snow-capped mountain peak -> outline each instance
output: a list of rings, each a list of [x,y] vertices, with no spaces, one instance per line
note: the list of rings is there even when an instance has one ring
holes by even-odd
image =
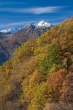
[[[5,34],[10,33],[14,33],[22,29],[26,28],[30,28],[34,29],[39,28],[51,28],[52,26],[52,24],[47,22],[43,20],[35,24],[32,23],[32,24],[25,25],[24,23],[22,24],[14,25],[10,25],[6,26],[3,28],[0,27],[0,33],[4,33]]]
[[[38,27],[51,27],[51,24],[42,20],[43,21],[41,21],[35,25]]]
[[[11,31],[10,27],[9,29],[5,30],[7,29],[1,30],[0,31],[2,33],[7,33],[11,32]]]

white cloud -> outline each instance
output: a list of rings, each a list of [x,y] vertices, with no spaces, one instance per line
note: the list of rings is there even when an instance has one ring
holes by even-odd
[[[52,13],[58,11],[56,10],[60,8],[58,7],[40,7],[38,8],[31,8],[22,10],[21,12],[25,12],[29,13],[38,14],[48,13]]]
[[[0,8],[0,12],[7,12],[20,13],[26,13],[39,14],[50,13],[54,13],[58,11],[61,7],[39,7],[35,8],[25,8],[21,9],[20,7],[20,9],[14,8]]]

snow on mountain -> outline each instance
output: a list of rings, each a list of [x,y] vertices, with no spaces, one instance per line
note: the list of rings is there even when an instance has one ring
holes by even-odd
[[[42,20],[43,21],[38,22],[40,23],[33,24],[29,24],[26,26],[25,26],[24,22],[23,24],[20,24],[16,25],[18,24],[14,25],[8,25],[7,27],[3,28],[0,27],[0,33],[11,33],[9,32],[13,33],[17,32],[17,31],[22,29],[26,27],[28,27],[31,25],[33,28],[43,28],[41,27],[45,28],[43,27],[47,28],[51,28],[52,26],[52,24]]]
[[[41,21],[37,24],[35,25],[38,27],[50,27],[53,26],[49,23],[44,21]]]
[[[10,33],[11,31],[10,27],[9,29],[5,30],[7,29],[1,30],[0,31],[2,33]]]

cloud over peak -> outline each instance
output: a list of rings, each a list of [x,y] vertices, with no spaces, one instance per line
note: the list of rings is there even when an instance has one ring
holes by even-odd
[[[0,12],[6,12],[19,13],[23,13],[36,14],[40,14],[51,13],[55,13],[62,7],[54,6],[56,7],[50,6],[46,7],[42,7],[28,8],[0,8]]]
[[[36,8],[31,8],[20,10],[20,12],[27,13],[38,14],[51,13],[55,12],[61,7],[38,7]]]

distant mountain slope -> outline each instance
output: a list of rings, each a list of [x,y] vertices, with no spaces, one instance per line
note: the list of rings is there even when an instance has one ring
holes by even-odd
[[[0,65],[1,64],[5,61],[11,57],[15,49],[25,42],[32,37],[35,39],[37,39],[40,35],[44,34],[47,30],[48,29],[52,27],[52,25],[47,25],[49,26],[43,25],[45,26],[37,27],[36,25],[32,24],[28,25],[24,28],[17,31],[19,32],[17,32],[12,35],[11,34],[9,35],[7,34],[11,31],[7,30],[8,31],[5,30],[1,31],[1,32],[0,36],[1,34],[0,39],[0,44],[1,48],[0,55],[1,56],[3,57],[0,57],[1,59]]]
[[[3,64],[0,68],[0,109],[5,110],[70,110],[68,109],[73,110],[73,18],[66,20],[62,23],[56,26],[52,29],[50,29],[45,33],[35,40],[33,38],[28,40],[28,41],[23,44],[18,48],[15,51],[13,55],[12,59]]]
[[[10,30],[1,30],[0,33],[0,40],[1,40],[11,35],[12,34]]]

